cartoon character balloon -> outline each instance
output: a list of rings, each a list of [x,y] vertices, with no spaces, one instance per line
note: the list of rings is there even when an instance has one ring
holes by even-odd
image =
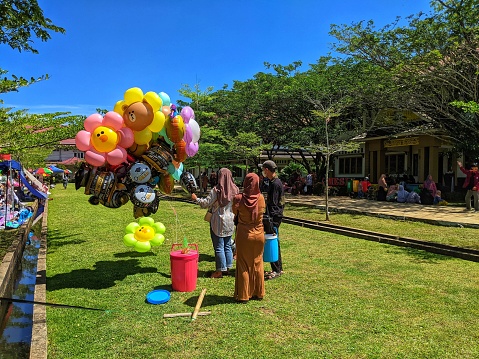
[[[124,95],[124,99],[117,102],[114,107],[114,111],[122,116],[125,122],[126,127],[130,128],[134,133],[134,142],[138,145],[146,145],[152,140],[152,132],[158,132],[163,128],[165,121],[165,115],[160,110],[162,104],[162,100],[158,94],[152,91],[144,94],[140,88],[135,87],[127,90]]]
[[[106,163],[113,165],[118,165],[126,161],[127,154],[126,149],[133,144],[133,134],[132,130],[124,126],[123,118],[114,112],[109,112],[103,117],[99,114],[91,114],[84,122],[84,130],[79,131],[75,138],[75,142],[78,149],[85,152],[85,160],[93,166],[102,166]]]

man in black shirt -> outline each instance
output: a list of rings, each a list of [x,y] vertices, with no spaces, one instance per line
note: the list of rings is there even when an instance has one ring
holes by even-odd
[[[283,185],[276,172],[277,168],[276,164],[272,160],[267,160],[262,165],[263,175],[269,179],[269,183],[266,204],[268,213],[273,219],[273,223],[278,236],[278,261],[271,263],[272,272],[265,272],[265,280],[273,279],[279,277],[283,272],[282,260],[281,256],[279,236],[279,227],[283,218],[284,200],[284,194]]]

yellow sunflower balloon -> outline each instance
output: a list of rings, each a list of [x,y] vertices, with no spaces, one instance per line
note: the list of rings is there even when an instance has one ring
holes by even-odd
[[[165,239],[164,234],[166,229],[163,223],[159,222],[155,222],[153,218],[149,217],[141,217],[138,222],[130,222],[125,229],[125,236],[123,237],[123,241],[126,246],[133,247],[138,252],[146,252],[151,250],[151,246],[157,246],[162,245]]]

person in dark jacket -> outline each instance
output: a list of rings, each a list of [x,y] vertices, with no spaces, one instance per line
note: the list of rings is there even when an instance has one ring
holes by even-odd
[[[283,185],[276,172],[277,168],[275,162],[268,160],[262,164],[263,175],[269,179],[269,184],[266,203],[267,210],[267,214],[273,218],[273,224],[278,235],[278,261],[270,263],[272,270],[265,273],[265,280],[268,280],[276,278],[283,274],[283,267],[280,248],[279,233],[279,227],[282,221],[285,200],[284,199],[284,192]]]

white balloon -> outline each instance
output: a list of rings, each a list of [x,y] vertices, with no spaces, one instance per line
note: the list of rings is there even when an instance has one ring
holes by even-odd
[[[192,137],[191,142],[193,143],[198,142],[198,141],[200,138],[200,127],[198,123],[194,119],[190,119],[189,123],[188,123],[191,129],[192,135]]]

